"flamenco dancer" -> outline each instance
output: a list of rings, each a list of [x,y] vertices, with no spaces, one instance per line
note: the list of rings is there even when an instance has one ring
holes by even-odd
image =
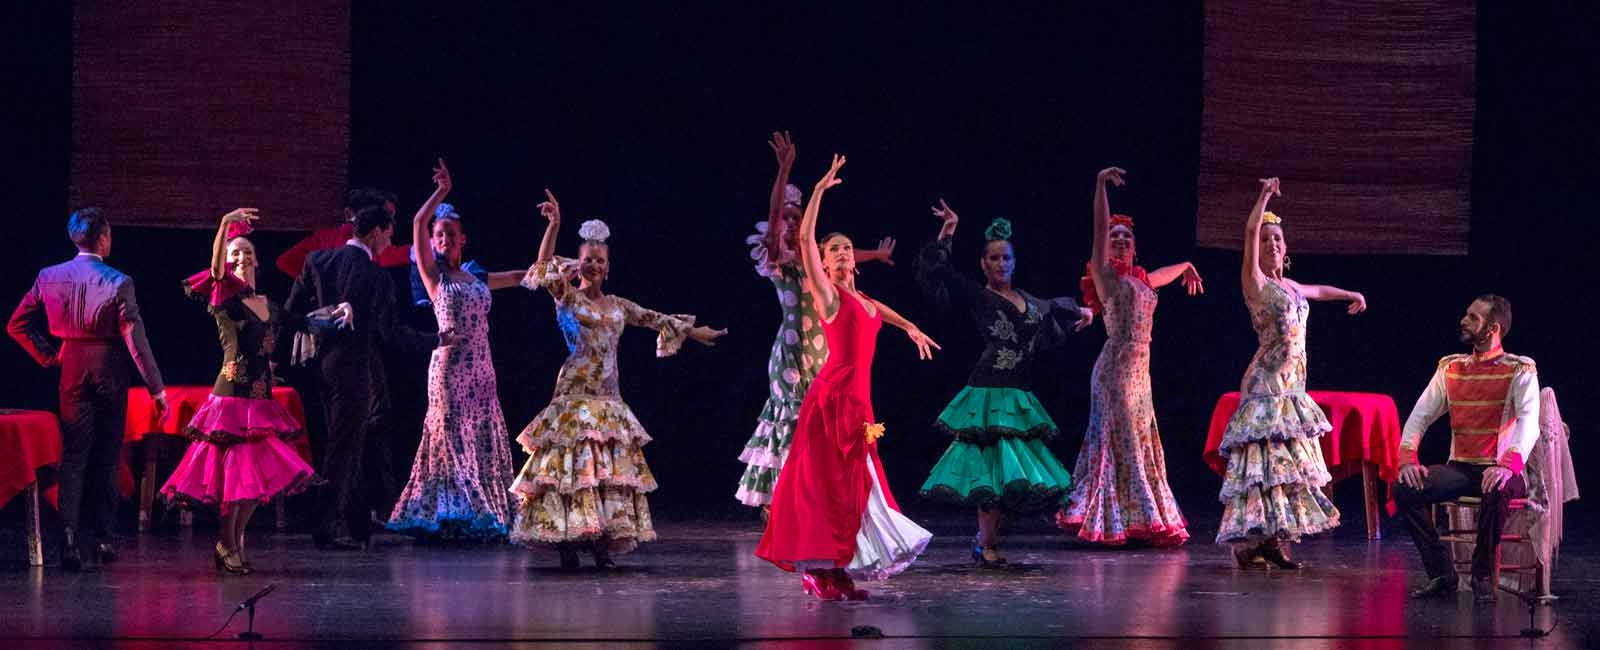
[[[1289,559],[1288,544],[1338,526],[1341,514],[1321,489],[1331,481],[1317,438],[1333,429],[1323,413],[1306,393],[1307,373],[1306,335],[1310,301],[1349,301],[1348,314],[1357,315],[1367,308],[1363,294],[1329,286],[1301,284],[1286,277],[1289,261],[1281,218],[1265,209],[1272,196],[1281,196],[1278,178],[1263,179],[1261,191],[1246,223],[1241,274],[1242,291],[1260,345],[1241,379],[1241,403],[1228,422],[1219,450],[1228,460],[1219,500],[1225,505],[1216,542],[1231,545],[1238,565],[1249,568],[1259,557],[1282,569],[1301,569],[1301,563]]]
[[[577,260],[553,256],[560,221],[559,204],[547,194],[549,201],[539,207],[549,221],[536,262],[521,283],[528,289],[544,288],[556,301],[557,318],[570,352],[558,374],[553,399],[517,437],[529,457],[510,488],[518,498],[510,540],[526,544],[552,544],[558,550],[562,569],[577,569],[579,548],[591,550],[597,568],[615,567],[612,555],[630,552],[640,543],[656,539],[646,494],[657,487],[641,449],[651,439],[620,395],[616,345],[626,325],[657,330],[657,357],[675,355],[687,337],[708,346],[727,332],[694,325],[694,316],[668,315],[646,309],[624,298],[602,292],[609,270],[608,226],[598,219],[585,222],[578,231],[583,240]]]
[[[1107,338],[1091,374],[1090,418],[1073,473],[1076,481],[1065,509],[1057,513],[1057,523],[1064,531],[1088,542],[1120,546],[1132,539],[1158,546],[1178,546],[1187,540],[1186,522],[1167,483],[1164,457],[1153,405],[1149,367],[1152,319],[1157,303],[1157,290],[1180,279],[1190,296],[1203,293],[1203,283],[1193,263],[1184,262],[1163,267],[1149,273],[1138,266],[1132,218],[1110,213],[1106,184],[1124,185],[1125,170],[1113,167],[1098,172],[1094,200],[1093,242],[1087,276],[1080,281],[1089,308],[1103,315]]]
[[[409,478],[385,526],[424,539],[492,539],[507,535],[512,518],[510,491],[512,464],[508,432],[498,399],[496,377],[488,341],[488,313],[492,303],[491,290],[516,285],[524,272],[502,272],[478,276],[463,265],[462,256],[466,241],[457,215],[442,202],[454,185],[442,159],[433,173],[436,189],[413,217],[413,242],[432,241],[415,247],[418,274],[440,331],[449,333],[450,344],[432,350],[427,383],[428,406],[423,422],[423,434]]]
[[[942,307],[963,307],[980,331],[986,346],[964,387],[939,415],[934,427],[955,438],[920,489],[923,496],[977,508],[978,528],[972,555],[980,567],[1007,563],[999,553],[998,529],[1004,513],[1025,514],[1060,508],[1070,486],[1070,474],[1044,443],[1059,433],[1056,425],[1031,390],[1033,365],[1040,352],[1063,341],[1067,327],[1080,331],[1092,322],[1093,312],[1069,298],[1043,300],[1012,286],[1015,257],[1011,224],[1006,219],[995,219],[986,230],[981,266],[985,280],[982,285],[955,271],[950,264],[952,241],[960,217],[942,200],[931,211],[943,221],[936,239],[923,248],[918,259],[917,279],[924,292]]]
[[[244,554],[244,538],[249,519],[257,507],[277,496],[303,489],[313,478],[313,470],[284,440],[303,434],[303,428],[285,408],[271,398],[275,381],[272,363],[278,342],[294,330],[348,325],[350,304],[337,305],[334,322],[313,321],[285,311],[279,304],[256,292],[257,254],[248,235],[257,216],[254,209],[241,208],[222,216],[213,245],[210,268],[185,280],[185,292],[192,298],[206,301],[217,326],[224,362],[211,392],[184,430],[193,441],[160,492],[169,502],[180,500],[218,507],[221,515],[213,562],[219,571],[238,576],[253,571]]]
[[[790,447],[802,398],[827,356],[827,346],[809,287],[810,280],[797,257],[801,191],[787,182],[797,150],[787,132],[774,132],[769,143],[777,158],[778,170],[772,189],[768,221],[757,225],[758,233],[748,238],[757,273],[773,282],[783,316],[767,365],[770,392],[754,430],[738,460],[747,464],[734,496],[743,504],[761,508],[764,519],[768,514],[773,488]],[[856,263],[876,260],[892,265],[893,238],[884,238],[876,250],[854,251]]]
[[[852,242],[842,234],[830,234],[818,243],[814,232],[824,191],[842,182],[836,175],[846,159],[835,154],[830,170],[818,181],[800,224],[801,255],[813,296],[830,352],[802,402],[789,459],[779,477],[773,496],[771,514],[755,554],[786,571],[801,571],[804,592],[826,600],[866,600],[868,591],[856,588],[852,578],[880,580],[905,570],[926,547],[932,535],[901,514],[886,481],[876,445],[884,426],[875,422],[870,395],[870,376],[877,334],[884,321],[904,330],[918,349],[920,358],[929,359],[937,344],[899,314],[857,290]]]

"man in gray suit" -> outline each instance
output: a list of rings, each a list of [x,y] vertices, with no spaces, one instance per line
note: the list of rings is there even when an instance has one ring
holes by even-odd
[[[93,570],[102,562],[116,561],[111,539],[118,497],[116,485],[126,413],[129,378],[126,365],[130,357],[142,376],[161,416],[168,410],[164,386],[146,337],[135,295],[133,279],[104,263],[112,244],[111,226],[101,209],[88,206],[71,214],[66,233],[80,252],[72,260],[43,269],[11,317],[7,332],[43,367],[61,366],[59,393],[63,453],[60,468],[59,508],[64,528],[62,566],[70,571]],[[94,547],[80,554],[80,542]],[[80,523],[91,527],[86,536]]]

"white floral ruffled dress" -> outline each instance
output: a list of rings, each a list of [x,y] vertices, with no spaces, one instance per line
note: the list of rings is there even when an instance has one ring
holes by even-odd
[[[1309,305],[1302,294],[1271,281],[1257,302],[1248,305],[1260,345],[1244,376],[1241,387],[1241,402],[1226,427],[1218,452],[1228,459],[1220,496],[1224,511],[1216,542],[1256,545],[1270,538],[1293,542],[1338,526],[1340,513],[1320,488],[1331,481],[1317,438],[1333,428],[1321,410],[1306,393],[1307,361],[1305,342]]]
[[[695,320],[693,316],[660,314],[612,294],[591,300],[568,281],[577,260],[556,258],[534,265],[522,282],[524,288],[548,290],[556,301],[557,318],[570,352],[560,371],[551,403],[532,420],[517,438],[529,457],[510,488],[518,500],[510,539],[522,543],[606,542],[609,552],[620,555],[656,538],[646,495],[658,487],[641,450],[651,439],[622,398],[618,389],[617,342],[628,324],[658,331],[657,356],[670,356],[679,350]]]

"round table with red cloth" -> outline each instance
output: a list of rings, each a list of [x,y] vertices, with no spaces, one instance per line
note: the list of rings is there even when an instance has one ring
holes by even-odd
[[[0,506],[4,506],[19,494],[26,493],[25,536],[29,566],[43,566],[43,557],[38,504],[40,493],[38,486],[38,473],[40,469],[58,464],[62,456],[62,439],[56,414],[44,411],[9,409],[0,409]]]
[[[1377,520],[1378,504],[1376,486],[1378,480],[1392,484],[1398,476],[1401,429],[1396,404],[1390,396],[1374,393],[1329,391],[1306,391],[1328,416],[1332,431],[1320,437],[1321,448],[1328,469],[1336,481],[1358,473],[1363,476],[1369,538],[1380,539]],[[1206,464],[1220,475],[1226,471],[1227,459],[1219,453],[1219,447],[1229,421],[1240,404],[1240,392],[1229,392],[1220,397],[1212,414],[1204,454]]]
[[[62,442],[57,415],[47,411],[0,409],[0,507],[36,482],[38,469],[58,464],[62,455]]]
[[[143,387],[130,389],[125,429],[125,442],[139,442],[151,435],[185,435],[184,430],[197,411],[211,394],[212,386],[170,385],[165,388],[169,409],[163,418],[156,418],[154,401]],[[140,530],[147,530],[150,522],[149,514],[154,501],[155,485],[154,481],[155,454],[147,452],[144,477],[139,488],[140,496]],[[275,386],[272,390],[272,399],[284,407],[297,422],[305,423],[304,407],[297,391],[289,386]],[[311,462],[311,450],[308,437],[302,434],[289,442],[304,460]],[[131,479],[123,481],[125,497],[131,495]],[[283,526],[281,499],[279,505],[279,528]],[[125,457],[124,474],[130,476],[127,471]]]

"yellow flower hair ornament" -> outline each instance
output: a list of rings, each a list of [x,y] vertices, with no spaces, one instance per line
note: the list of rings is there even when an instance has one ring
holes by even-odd
[[[874,443],[883,436],[886,428],[884,424],[880,423],[870,423],[864,423],[865,429],[865,438],[868,443]]]

